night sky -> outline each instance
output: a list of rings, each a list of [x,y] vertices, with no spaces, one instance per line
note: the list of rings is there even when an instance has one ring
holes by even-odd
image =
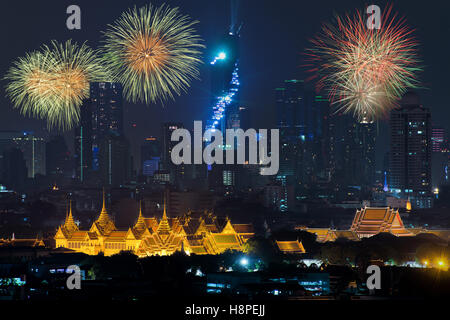
[[[367,4],[377,4],[383,9],[385,1],[369,2],[365,1],[321,0],[308,1],[290,0],[241,0],[241,17],[244,23],[241,32],[241,104],[250,108],[254,116],[252,125],[256,128],[274,127],[276,121],[273,89],[285,79],[304,78],[301,67],[302,61],[301,53],[308,44],[308,40],[319,30],[322,23],[330,20],[334,14],[343,14],[365,8]],[[78,42],[88,41],[89,46],[97,47],[103,30],[126,10],[134,5],[141,6],[149,1],[87,0],[18,1],[4,0],[2,4],[0,23],[2,38],[2,49],[0,53],[0,75],[4,75],[13,60],[27,52],[36,49],[52,40],[64,41],[71,38]],[[214,42],[229,29],[229,0],[167,0],[168,5],[180,7],[181,11],[200,21],[197,28],[207,47],[204,53],[204,64],[201,69],[201,80],[193,82],[189,92],[164,105],[144,105],[125,103],[125,131],[132,144],[135,156],[144,136],[159,135],[161,121],[183,121],[188,128],[193,127],[193,120],[205,120],[209,110],[209,62],[215,53]],[[409,25],[417,30],[415,34],[420,43],[420,55],[426,70],[419,77],[425,89],[420,92],[423,104],[431,108],[433,123],[450,130],[450,111],[448,106],[450,63],[450,25],[448,21],[450,1],[415,1],[405,0],[392,2],[395,11],[406,18]],[[11,108],[11,104],[4,96],[5,81],[1,81],[0,96],[0,130],[32,130],[47,137],[46,122],[24,118]],[[73,3],[79,5],[82,13],[81,30],[67,30],[66,25],[66,8]],[[386,151],[387,137],[383,134],[379,140],[380,150]],[[70,149],[73,143],[71,134],[67,132],[66,137]],[[153,4],[158,5],[164,2],[154,0]],[[380,129],[387,125],[381,122]]]

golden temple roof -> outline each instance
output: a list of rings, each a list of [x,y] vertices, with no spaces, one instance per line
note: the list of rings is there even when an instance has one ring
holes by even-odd
[[[306,252],[302,244],[302,243],[297,240],[293,241],[280,241],[276,240],[277,247],[284,253],[290,253],[297,254],[304,253]]]
[[[70,201],[69,207],[69,211],[68,215],[66,215],[65,223],[64,224],[64,228],[69,232],[79,231],[78,227],[74,221],[72,211],[72,201]]]
[[[384,207],[380,208],[376,207],[366,207],[360,210],[357,210],[350,230],[356,232],[361,237],[371,236],[381,232],[389,232],[397,236],[410,236],[412,235],[404,226],[398,211],[388,207]]]
[[[168,221],[166,211],[166,205],[164,202],[163,216],[160,222],[159,223],[157,231],[160,234],[169,233],[171,232],[171,228]]]

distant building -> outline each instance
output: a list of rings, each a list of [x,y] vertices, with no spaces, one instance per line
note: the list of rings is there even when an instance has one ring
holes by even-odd
[[[306,253],[306,252],[301,241],[296,240],[294,241],[280,241],[276,240],[275,242],[278,248],[282,253],[287,254],[301,254]]]
[[[154,172],[159,169],[159,164],[161,157],[161,150],[159,141],[154,137],[147,137],[144,142],[141,146],[141,156],[142,174],[145,176],[153,176]]]
[[[160,169],[169,171],[170,175],[170,182],[173,184],[179,183],[182,178],[184,171],[184,164],[176,165],[172,162],[171,155],[173,147],[179,142],[171,141],[171,135],[175,130],[183,128],[183,124],[175,122],[170,122],[162,124],[161,139],[161,158]]]
[[[100,173],[101,181],[103,185],[108,186],[118,187],[126,183],[130,179],[132,166],[131,167],[130,148],[128,140],[123,136],[111,134],[108,136],[103,137],[99,145],[99,156],[98,154]]]
[[[333,143],[330,128],[329,100],[320,95],[315,94],[314,90],[307,88],[302,80],[292,79],[284,81],[283,85],[275,89],[276,106],[280,139],[280,167],[276,178],[285,188],[289,186],[294,187],[295,199],[304,199],[306,194],[315,197],[311,190],[317,186],[319,182],[330,183],[334,171],[332,158],[330,158],[333,153]],[[293,208],[285,208],[290,210]]]
[[[282,212],[286,212],[288,208],[288,188],[284,186],[280,183],[274,183],[264,186],[264,201],[263,205],[268,208],[270,208]]]
[[[442,152],[445,146],[444,147],[445,139],[445,129],[438,127],[433,127],[432,129],[431,140],[432,148],[432,152]]]
[[[2,157],[2,171],[0,171],[0,176],[2,183],[6,185],[9,188],[15,190],[21,190],[24,186],[25,181],[28,175],[27,172],[26,162],[24,158],[23,153],[20,149],[16,148],[10,148],[3,152]]]
[[[100,170],[99,155],[101,141],[111,135],[123,136],[123,114],[122,87],[120,83],[102,82],[94,82],[90,84],[90,97],[84,101],[81,107],[81,114],[80,125],[75,130],[75,160],[77,177],[80,181],[84,181],[88,176],[91,171],[96,171]]]
[[[23,153],[26,164],[28,171],[28,177],[33,178],[37,175],[46,175],[46,144],[43,138],[35,136],[33,132],[23,132],[23,136],[12,139],[15,144]]]
[[[47,175],[62,175],[70,177],[72,174],[71,156],[66,144],[65,140],[63,136],[55,136],[50,139],[46,144],[46,167]]]
[[[389,167],[389,185],[390,191],[401,194],[410,198],[413,208],[428,208],[432,207],[431,187],[431,114],[429,109],[422,106],[419,97],[413,93],[407,93],[400,102],[400,107],[391,111],[390,124],[390,144]]]

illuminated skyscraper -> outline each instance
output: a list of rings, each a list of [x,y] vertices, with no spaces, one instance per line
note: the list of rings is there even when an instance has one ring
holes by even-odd
[[[431,140],[432,146],[432,152],[442,152],[443,148],[444,148],[445,138],[445,130],[442,128],[437,127],[433,127],[432,130]]]
[[[167,171],[170,173],[170,182],[175,183],[179,182],[184,174],[184,164],[176,165],[172,162],[171,155],[173,147],[179,142],[171,141],[171,135],[175,130],[180,129],[184,127],[182,123],[173,122],[169,122],[162,125],[161,138],[161,155],[160,170]]]
[[[90,97],[85,100],[81,108],[81,114],[80,125],[75,130],[75,160],[77,177],[81,182],[86,179],[90,172],[99,170],[99,148],[103,139],[108,138],[111,134],[117,136],[123,136],[123,116],[122,93],[122,87],[120,83],[98,82],[90,83]]]
[[[401,194],[405,197],[409,197],[413,207],[425,208],[432,207],[431,195],[431,114],[429,109],[422,106],[420,102],[419,96],[413,93],[407,93],[402,99],[399,108],[395,109],[391,112],[390,123],[390,144],[389,167],[390,175],[389,188],[394,192]]]
[[[210,63],[211,67],[211,106],[212,104],[211,116],[206,123],[206,129],[220,129],[224,134],[226,129],[236,129],[241,127],[240,118],[239,93],[240,80],[239,79],[239,47],[240,29],[241,25],[239,21],[239,0],[230,0],[231,8],[231,16],[230,27],[227,33],[223,36],[214,48],[213,56]],[[209,178],[211,187],[216,188],[229,188],[235,185],[236,166],[232,165],[213,165],[209,171]],[[233,148],[233,146],[224,146],[224,148]]]

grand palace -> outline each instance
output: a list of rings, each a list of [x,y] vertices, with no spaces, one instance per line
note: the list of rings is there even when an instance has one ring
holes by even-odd
[[[182,217],[168,218],[165,204],[162,218],[158,220],[156,217],[147,218],[143,216],[141,207],[136,224],[126,230],[118,230],[107,211],[105,203],[105,197],[103,197],[103,207],[99,216],[93,223],[89,230],[80,230],[73,218],[71,205],[64,224],[59,227],[54,237],[56,244],[56,248],[64,247],[79,252],[91,255],[103,253],[106,257],[124,251],[131,251],[140,257],[156,255],[170,255],[178,251],[182,251],[188,254],[219,254],[229,249],[242,251],[244,243],[254,235],[253,226],[249,224],[232,224],[228,218],[220,219],[210,214],[206,214],[197,218],[186,215]]]

